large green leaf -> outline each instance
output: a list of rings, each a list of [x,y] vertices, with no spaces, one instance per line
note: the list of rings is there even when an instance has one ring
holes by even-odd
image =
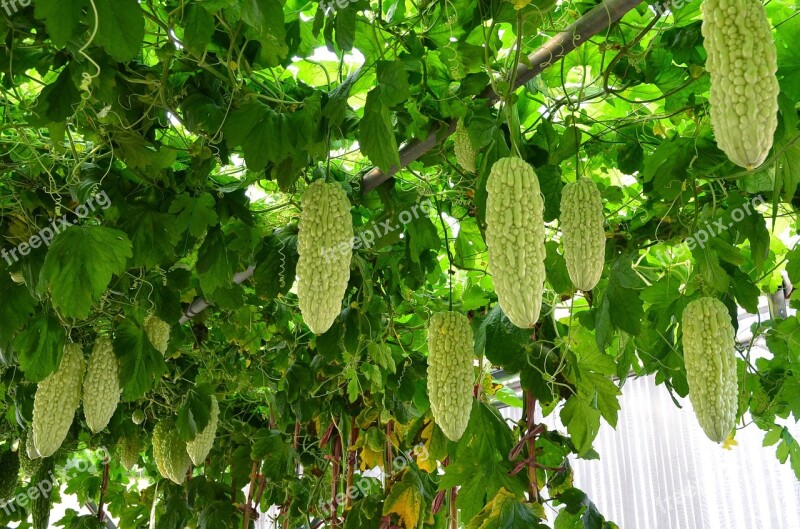
[[[48,252],[41,271],[40,290],[47,289],[50,293],[53,304],[65,317],[78,318],[86,318],[89,314],[93,303],[99,300],[108,287],[113,276],[125,271],[127,261],[132,255],[132,246],[126,235],[122,232],[100,226],[72,226],[61,232],[54,240]]]
[[[14,340],[14,349],[17,355],[20,366],[29,381],[38,382],[57,370],[60,365],[64,346],[66,342],[66,334],[63,326],[55,316],[46,314],[39,314],[31,322]]]
[[[97,34],[95,38],[97,43],[104,48],[109,55],[119,62],[127,62],[133,60],[139,52],[145,35],[145,24],[143,12],[137,0],[94,0],[97,10]]]
[[[120,370],[123,388],[122,397],[125,401],[135,401],[143,396],[154,387],[165,371],[166,365],[162,354],[153,347],[139,318],[127,317],[115,327],[114,346],[115,352],[120,362]]]

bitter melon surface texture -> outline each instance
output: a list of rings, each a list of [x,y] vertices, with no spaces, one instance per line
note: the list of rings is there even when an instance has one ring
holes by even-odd
[[[299,305],[304,321],[315,334],[323,334],[329,329],[341,311],[342,301],[349,281],[352,256],[353,228],[350,202],[340,185],[317,180],[309,186],[303,197],[297,247],[299,258],[296,271],[298,278],[297,289]]]
[[[706,434],[712,440],[719,443],[724,441],[735,425],[737,410],[738,383],[736,373],[734,330],[729,312],[724,304],[716,298],[703,297],[688,303],[682,314],[683,349],[690,400],[699,423]]]
[[[496,293],[502,310],[513,324],[521,328],[532,328],[538,321],[541,308],[545,277],[545,246],[544,203],[537,176],[532,166],[520,158],[504,158],[494,163],[487,181],[486,241],[488,248],[489,264]]]
[[[119,363],[114,351],[111,339],[107,337],[99,337],[96,342],[90,357],[87,373],[84,380],[83,395],[83,405],[86,422],[92,432],[97,433],[105,429],[116,410],[120,399],[121,389],[119,369]]]
[[[474,355],[473,333],[468,319],[462,314],[454,312],[439,312],[431,317],[428,327],[428,391],[431,407],[435,422],[449,439],[456,441],[460,439],[468,424],[473,401],[474,373]]]
[[[14,496],[19,476],[20,466],[20,459],[17,453],[9,450],[0,453],[0,502],[8,499]]]
[[[58,370],[39,383],[34,401],[33,420],[32,426],[34,445],[36,451],[40,457],[48,457],[55,453],[61,446],[71,426],[76,412],[80,404],[85,364],[81,346],[77,344],[69,344],[65,346],[61,364]]]
[[[165,354],[167,350],[169,342],[171,329],[170,325],[157,317],[153,315],[149,315],[145,320],[143,325],[146,333],[151,343],[157,350],[163,354]]]
[[[565,186],[562,192],[560,221],[563,237],[564,255],[569,275],[576,288],[585,291],[590,291],[595,287],[601,278],[604,266],[605,248],[605,238],[603,206],[599,190],[592,180],[582,178]]]
[[[165,419],[157,424],[152,435],[153,455],[159,471],[161,475],[179,485],[185,481],[187,473],[191,465],[191,461],[186,449],[186,442],[182,441],[173,420]]]
[[[707,55],[706,68],[710,75],[710,116],[718,146],[737,165],[750,169],[760,166],[766,159],[771,148],[777,124],[779,86],[777,76],[777,54],[770,23],[761,0],[704,0],[700,5],[702,13],[702,32]]]
[[[458,164],[467,172],[472,173],[476,172],[476,167],[477,153],[474,147],[468,130],[465,126],[463,120],[459,120],[454,136],[454,150]]]

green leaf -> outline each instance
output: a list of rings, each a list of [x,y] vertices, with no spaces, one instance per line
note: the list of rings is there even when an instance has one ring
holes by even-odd
[[[748,312],[752,314],[758,314],[760,290],[752,281],[749,276],[736,269],[734,273],[732,284],[732,290],[738,304]]]
[[[33,382],[39,382],[59,368],[63,354],[63,349],[66,342],[66,333],[63,326],[54,315],[40,314],[33,319],[32,323],[19,334],[14,341],[14,347],[20,366],[27,379]]]
[[[547,271],[546,277],[552,288],[557,293],[564,294],[572,292],[574,288],[567,269],[565,258],[558,252],[559,246],[557,242],[553,241],[546,241],[546,250],[545,267]]]
[[[386,171],[400,167],[399,153],[393,124],[390,116],[388,107],[381,101],[379,90],[373,90],[368,94],[364,112],[364,116],[360,123],[359,130],[359,142],[362,152],[377,166]]]
[[[394,61],[379,61],[377,65],[377,75],[379,86],[379,92],[381,101],[388,107],[392,107],[407,100],[410,96],[408,80],[408,75],[403,62],[399,60]]]
[[[18,329],[34,314],[37,304],[26,287],[13,282],[8,272],[0,267],[0,310],[0,351],[5,350]]]
[[[800,284],[800,244],[797,244],[794,249],[787,254],[788,261],[786,267],[786,271],[791,282],[796,285]]]
[[[288,293],[295,281],[296,268],[299,257],[297,250],[297,225],[293,225],[277,230],[265,239],[263,247],[257,257],[257,263],[253,278],[257,294],[264,299],[269,300]]]
[[[216,21],[213,15],[206,10],[201,4],[194,3],[190,3],[186,10],[186,16],[184,26],[184,45],[191,51],[197,55],[202,55],[206,48],[210,43],[215,31],[215,27]]]
[[[295,150],[300,148],[304,145],[301,141],[308,141],[308,137],[302,138],[296,122],[299,118],[294,116],[305,116],[299,112],[289,116],[285,113],[277,113],[265,105],[259,102],[249,102],[232,112],[226,121],[223,130],[230,146],[240,145],[243,147],[247,164],[252,170],[262,170],[270,162],[281,162]]]
[[[143,12],[137,0],[94,0],[98,15],[98,24],[95,42],[104,48],[109,55],[118,62],[127,62],[133,60],[137,55],[142,45],[145,33],[145,22]]]
[[[178,412],[178,419],[176,424],[183,440],[187,442],[193,441],[198,433],[203,431],[207,427],[211,414],[212,401],[210,395],[195,389],[190,389],[187,393],[183,404]]]
[[[294,463],[296,459],[296,455],[292,447],[278,430],[263,430],[252,440],[252,450],[251,457],[256,461],[263,461],[261,468],[263,473],[272,481],[276,482],[280,482],[288,476],[294,475]]]
[[[224,232],[218,227],[210,230],[198,252],[197,269],[201,287],[206,294],[212,294],[219,289],[230,286],[232,282],[232,277],[236,272],[236,261],[228,249]]]
[[[122,374],[123,390],[122,397],[125,401],[130,402],[140,399],[155,386],[166,370],[166,366],[163,356],[152,345],[139,319],[128,317],[116,326],[114,340],[114,350],[120,362],[120,370]]]
[[[498,304],[490,312],[482,323],[479,334],[485,337],[485,357],[495,365],[500,366],[507,372],[512,373],[517,372],[527,364],[527,357],[532,344],[532,331],[518,328],[509,321]]]
[[[135,266],[154,267],[175,258],[175,247],[178,242],[180,235],[177,228],[174,216],[141,207],[132,207],[127,209],[120,226],[128,235],[131,241],[133,255],[131,263]]]
[[[510,476],[511,465],[508,461],[508,454],[514,443],[511,432],[497,412],[485,403],[474,401],[467,429],[459,442],[457,452],[447,467],[439,485],[439,491],[457,486],[461,487],[457,500],[457,505],[464,523],[468,523],[480,510],[488,498],[493,498],[502,488],[517,494],[522,494],[526,488],[520,476]]]
[[[692,249],[692,254],[695,258],[697,271],[704,283],[720,294],[724,292],[728,289],[730,281],[730,277],[721,266],[717,255],[710,246],[706,245],[702,246],[698,245]]]
[[[561,178],[561,171],[559,166],[548,165],[536,169],[537,176],[539,180],[541,190],[545,200],[544,218],[547,223],[556,220],[560,215],[560,206],[561,196],[564,184]]]
[[[460,223],[460,227],[454,245],[455,252],[453,262],[454,266],[465,268],[485,268],[486,254],[487,248],[475,218],[468,217]]]
[[[33,110],[37,114],[38,118],[37,122],[43,124],[64,122],[73,115],[77,104],[80,102],[80,92],[73,82],[70,70],[70,67],[65,67],[61,72],[55,82],[45,87],[40,93]]]
[[[284,23],[284,10],[281,2],[277,0],[243,0],[241,9],[242,21],[252,28],[262,46],[260,54],[265,66],[271,67],[278,65],[288,52],[288,47],[286,43],[286,31]]]
[[[367,351],[371,359],[386,372],[395,373],[396,369],[395,362],[392,356],[390,348],[384,343],[369,342],[367,346]]]
[[[34,3],[34,9],[35,17],[45,21],[45,26],[50,37],[57,46],[64,46],[73,36],[78,23],[81,19],[81,9],[83,4],[83,0],[36,0]]]
[[[208,193],[203,193],[195,198],[186,192],[177,196],[170,206],[169,213],[178,215],[174,222],[179,232],[183,233],[188,231],[191,236],[196,237],[200,237],[206,232],[207,228],[217,225],[218,219],[215,209],[216,204],[212,195]]]
[[[643,304],[639,296],[639,292],[631,287],[638,286],[639,280],[631,268],[630,258],[620,257],[613,264],[606,293],[609,304],[609,312],[611,321],[615,327],[633,335],[638,335],[641,328],[641,322],[644,315]]]
[[[585,454],[591,447],[593,441],[598,434],[600,423],[600,412],[594,407],[583,397],[579,394],[573,394],[567,401],[561,411],[560,416],[562,423],[565,424],[570,435],[573,443],[579,455]]]
[[[758,271],[762,270],[765,261],[769,254],[770,246],[770,235],[766,225],[766,221],[760,212],[754,212],[748,215],[737,225],[737,229],[749,239],[751,252],[753,261]]]
[[[88,317],[93,303],[98,301],[108,287],[113,276],[125,271],[127,261],[132,255],[131,243],[123,232],[99,226],[72,226],[61,232],[55,239],[47,254],[41,272],[39,290],[49,289],[54,307],[65,317],[82,319]]]
[[[240,513],[230,501],[220,500],[210,502],[203,507],[198,517],[198,529],[229,529],[234,527]]]

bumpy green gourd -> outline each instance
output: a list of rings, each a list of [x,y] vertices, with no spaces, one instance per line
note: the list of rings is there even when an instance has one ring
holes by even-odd
[[[502,310],[513,324],[521,328],[532,328],[539,319],[545,278],[545,228],[543,216],[544,204],[537,176],[533,168],[520,158],[504,158],[494,163],[487,181],[486,239],[490,266],[495,290]]]
[[[449,439],[457,441],[461,438],[468,424],[473,401],[474,373],[474,356],[473,333],[468,320],[463,314],[452,312],[443,312],[432,315],[428,328],[428,393],[435,422]]]
[[[107,337],[99,337],[96,343],[89,360],[88,370],[84,380],[83,393],[83,405],[85,418],[88,426],[95,433],[102,431],[107,425],[117,408],[120,399],[121,389],[119,373],[119,363],[114,351],[111,339]]]
[[[730,315],[725,305],[719,300],[709,297],[703,297],[689,303],[684,310],[682,317],[683,349],[690,399],[699,423],[708,437],[715,442],[723,442],[735,425],[738,389],[736,370],[734,331]]]
[[[154,429],[152,437],[154,459],[161,475],[179,485],[185,481],[187,472],[192,464],[186,449],[186,443],[182,441],[174,423],[170,418],[158,423]]]
[[[61,364],[58,370],[39,383],[34,402],[32,427],[34,444],[34,448],[40,457],[48,457],[55,453],[61,446],[68,433],[80,403],[85,365],[82,349],[79,344],[69,344],[65,346]]]
[[[0,502],[8,499],[14,496],[19,476],[20,466],[20,459],[17,453],[9,450],[0,454]]]
[[[140,410],[135,410],[132,415],[132,422],[137,425],[140,425],[145,421],[146,417],[144,411]]]
[[[30,511],[32,519],[32,529],[48,529],[51,509],[54,491],[58,490],[58,485],[54,477],[55,463],[53,458],[45,458],[39,469],[31,479],[30,488],[37,488],[45,493],[38,493],[32,499],[30,506]]]
[[[459,120],[454,135],[454,150],[458,164],[466,171],[473,174],[476,170],[477,154],[471,140],[470,135],[464,124],[463,120]]]
[[[138,462],[140,453],[143,447],[141,440],[139,437],[133,434],[129,434],[119,439],[117,445],[121,465],[130,472]]]
[[[203,463],[211,450],[216,437],[219,413],[219,407],[216,397],[212,395],[212,406],[209,421],[205,429],[197,434],[194,440],[187,443],[187,451],[193,463],[197,466]]]
[[[600,193],[595,183],[591,180],[582,178],[565,186],[562,192],[560,221],[563,236],[564,254],[569,275],[576,288],[585,291],[590,291],[596,286],[603,272],[605,248],[605,238],[603,206]]]
[[[705,0],[701,3],[702,17],[702,31],[708,56],[706,68],[710,74],[710,115],[718,146],[737,165],[750,169],[760,166],[765,160],[772,146],[774,133],[777,126],[779,84],[777,78],[777,55],[770,24],[761,0]]]
[[[171,328],[169,324],[163,321],[154,315],[149,315],[144,321],[143,325],[146,333],[151,343],[157,350],[163,354],[166,353],[169,343]]]
[[[37,472],[41,465],[42,460],[37,454],[33,445],[33,435],[26,435],[20,440],[18,452],[22,471],[25,476],[29,478]]]
[[[349,200],[340,186],[334,183],[327,184],[318,179],[309,186],[303,197],[297,247],[299,258],[296,270],[298,278],[297,290],[300,310],[307,325],[315,334],[322,334],[329,329],[340,312],[343,298],[349,281],[352,255],[353,227]]]

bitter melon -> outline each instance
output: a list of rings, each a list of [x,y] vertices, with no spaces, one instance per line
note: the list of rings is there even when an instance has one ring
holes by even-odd
[[[683,349],[690,400],[699,423],[708,437],[715,442],[723,442],[734,427],[737,411],[738,384],[736,375],[735,336],[730,314],[723,302],[711,297],[702,297],[689,303],[685,308],[682,315]]]
[[[777,54],[771,27],[761,0],[704,0],[700,5],[702,13],[702,32],[707,55],[706,68],[710,75],[710,116],[718,146],[737,165],[749,169],[760,166],[766,159],[773,143],[773,136],[777,126],[779,84],[777,77]]]
[[[143,325],[146,333],[151,343],[155,348],[157,350],[163,354],[165,354],[167,350],[170,338],[171,328],[169,324],[163,321],[154,315],[149,315],[144,321]]]
[[[473,333],[468,319],[462,314],[454,312],[439,312],[431,317],[428,327],[428,391],[431,407],[435,422],[449,439],[457,441],[461,438],[468,424],[473,400],[473,390],[475,379]]]
[[[299,258],[296,270],[298,278],[297,289],[299,305],[304,321],[315,334],[323,334],[329,329],[340,312],[343,298],[349,281],[353,242],[353,226],[350,211],[351,205],[345,193],[339,185],[334,183],[327,184],[318,179],[308,187],[303,197],[297,247]]]
[[[596,185],[592,180],[582,178],[577,181],[567,184],[562,191],[560,220],[563,237],[564,255],[569,275],[576,288],[585,291],[590,291],[597,285],[603,272],[605,247],[605,239],[603,206],[600,193]]]
[[[6,500],[14,496],[19,476],[20,464],[20,459],[17,453],[10,450],[7,450],[0,454],[0,501]]]
[[[34,447],[40,457],[48,457],[55,453],[61,446],[68,433],[80,403],[85,364],[81,346],[77,344],[69,344],[65,346],[62,361],[58,370],[39,383],[34,402],[32,426]]]
[[[473,145],[469,132],[466,128],[463,120],[459,120],[453,137],[454,141],[454,150],[458,164],[466,171],[473,174],[476,170],[477,154]]]
[[[99,337],[90,356],[88,370],[84,380],[83,395],[83,404],[86,421],[92,432],[97,433],[105,429],[117,408],[120,399],[121,389],[119,373],[119,363],[114,351],[111,339],[107,337]]]
[[[173,419],[165,419],[158,423],[154,429],[152,436],[153,453],[156,464],[161,475],[179,485],[185,481],[187,473],[191,465],[191,461],[186,448],[186,443],[181,439]]]
[[[502,158],[493,165],[486,186],[488,194],[486,210],[486,239],[490,267],[495,290],[502,310],[513,324],[521,328],[532,328],[538,321],[541,308],[545,277],[545,246],[544,203],[536,173],[529,164],[518,158]]]

